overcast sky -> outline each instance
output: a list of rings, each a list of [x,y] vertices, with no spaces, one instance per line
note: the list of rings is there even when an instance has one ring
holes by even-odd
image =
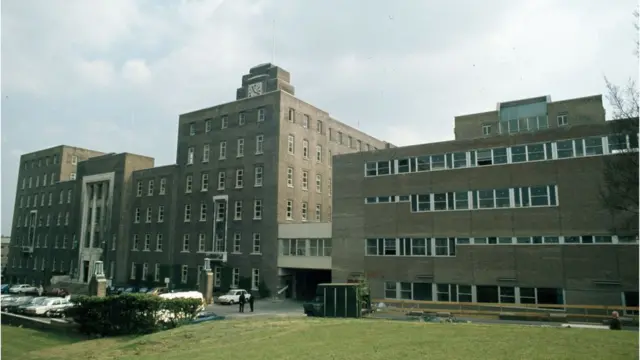
[[[289,71],[298,97],[331,113],[335,118],[384,140],[401,145],[453,139],[453,116],[496,109],[496,102],[550,94],[554,100],[604,93],[604,74],[619,84],[638,76],[637,58],[633,57],[635,0],[511,0],[465,1],[299,0],[229,1],[112,0],[2,0],[2,103],[1,153],[2,159],[2,234],[10,233],[20,154],[61,144],[77,146],[108,152],[131,152],[155,157],[157,165],[175,163],[178,114],[233,100],[242,75],[252,66],[271,61]]]

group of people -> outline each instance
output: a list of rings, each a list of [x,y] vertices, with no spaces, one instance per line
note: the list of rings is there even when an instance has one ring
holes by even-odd
[[[250,312],[254,312],[254,296],[250,295],[247,300],[247,298],[244,293],[242,293],[239,298],[238,305],[239,303],[239,311],[240,313],[244,313],[245,304],[248,303],[250,308]]]

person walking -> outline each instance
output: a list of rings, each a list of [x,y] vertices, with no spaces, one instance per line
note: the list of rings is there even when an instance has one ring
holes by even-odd
[[[238,303],[239,303],[239,312],[242,313],[244,312],[244,306],[246,301],[246,297],[245,297],[244,293],[241,293]]]
[[[250,312],[254,312],[254,296],[251,294],[249,294],[249,298],[248,301],[250,309]]]

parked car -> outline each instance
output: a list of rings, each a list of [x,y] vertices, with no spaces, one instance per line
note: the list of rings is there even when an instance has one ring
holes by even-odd
[[[38,291],[38,290],[39,289],[34,286],[26,284],[20,284],[14,286],[9,289],[9,292],[14,294],[35,293],[39,292]]]
[[[153,295],[160,295],[164,294],[169,293],[169,289],[165,287],[157,287],[149,290],[147,293]]]
[[[19,307],[23,305],[31,303],[31,301],[35,298],[31,296],[18,296],[20,297],[11,298],[4,302],[0,305],[0,309],[3,311],[11,312],[12,313],[16,313]]]
[[[47,297],[48,296],[55,297],[66,297],[68,294],[69,296],[69,291],[67,289],[61,288],[54,288],[46,292]]]
[[[0,293],[3,294],[8,294],[9,292],[9,290],[10,286],[5,284],[3,285],[1,285],[0,289]]]
[[[245,295],[246,302],[251,297],[250,293],[243,289],[232,289],[226,294],[219,297],[218,297],[217,301],[221,304],[228,304],[230,305],[238,303],[241,294]]]
[[[34,297],[31,301],[22,305],[18,306],[17,307],[13,309],[13,312],[17,314],[25,314],[25,312],[26,308],[32,306],[37,305],[45,301],[46,297]]]
[[[56,309],[61,309],[66,308],[73,304],[63,298],[51,297],[47,297],[45,298],[39,298],[31,303],[23,306],[22,312],[26,315],[44,316],[49,314],[50,311]]]
[[[68,303],[64,305],[61,305],[48,311],[45,315],[48,317],[55,318],[66,318],[68,313],[68,310],[74,307],[74,303],[70,302],[66,302]]]

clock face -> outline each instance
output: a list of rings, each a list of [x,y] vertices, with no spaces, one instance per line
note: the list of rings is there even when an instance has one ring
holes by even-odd
[[[248,96],[250,97],[257,96],[262,94],[262,82],[259,82],[251,84],[248,87]]]

